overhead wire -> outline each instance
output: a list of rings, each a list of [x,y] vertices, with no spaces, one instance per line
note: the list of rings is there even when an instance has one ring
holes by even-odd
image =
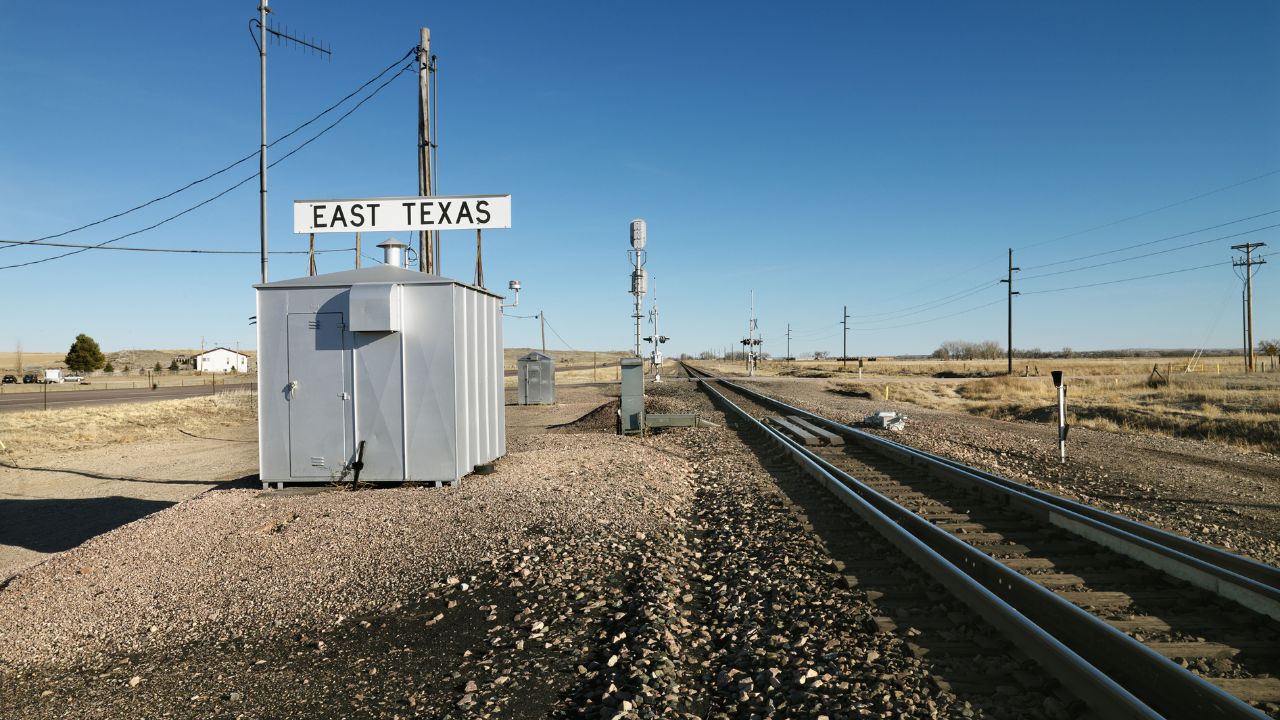
[[[574,352],[579,352],[577,350],[563,339],[550,323],[546,321],[544,312],[542,319],[543,322],[546,323],[547,327],[551,329],[553,333],[561,342],[565,347]]]
[[[184,248],[127,247],[115,246],[105,246],[69,243],[58,243],[6,240],[0,240],[0,243],[11,245],[26,245],[37,244],[43,247],[52,247],[94,249],[110,251],[118,251],[198,254],[257,255],[261,252],[257,250],[192,249]],[[325,253],[348,252],[353,251],[354,247],[348,248],[322,249],[313,251],[317,254]],[[301,255],[310,254],[309,249],[299,251],[275,251],[274,254],[287,255]]]
[[[1222,192],[1280,174],[1280,169],[1275,169],[1262,174],[1186,198],[1146,211],[1121,218],[1088,228],[1039,242],[1015,248],[1015,250],[1024,250],[1075,237],[1144,217]]]
[[[1112,254],[1169,241],[1247,221],[1280,213],[1280,209],[1274,209],[1268,211],[1193,230],[1108,250],[1056,261],[1026,266],[1022,270],[1030,270],[1060,265]]]
[[[125,210],[73,228],[34,239],[35,242],[54,239],[119,218],[181,193],[195,186],[220,175],[258,155],[260,151],[256,150],[247,155],[211,173],[190,182],[179,188]],[[416,46],[372,78],[353,91],[311,118],[268,144],[268,148],[273,147],[315,122],[341,105],[387,73],[409,55],[416,51]],[[6,249],[15,245],[8,245],[0,250]]]
[[[1021,276],[1019,281],[1026,281],[1098,268],[1153,257],[1159,255],[1200,246],[1211,243],[1234,238],[1280,227],[1279,223],[1258,228],[1196,242],[1143,254],[1090,265],[1027,276]]]
[[[29,266],[64,258],[94,249],[99,249],[108,244],[152,230],[187,214],[222,197],[259,176],[256,172],[209,198],[144,228],[120,235],[97,244],[73,250],[69,252],[26,262],[0,266],[0,270],[5,270]],[[406,71],[410,65],[406,65],[401,71],[390,77],[332,123],[267,166],[271,168],[287,159],[334,128]]]
[[[1045,294],[1117,284],[1146,279],[1183,273],[1210,268],[1227,266],[1227,262],[1220,261],[1203,265],[1118,279],[1058,288],[1028,291],[1020,291],[1024,295]]]

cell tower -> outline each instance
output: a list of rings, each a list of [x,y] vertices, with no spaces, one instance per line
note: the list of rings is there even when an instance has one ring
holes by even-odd
[[[647,291],[647,273],[643,267],[647,260],[647,254],[645,250],[647,239],[647,227],[645,221],[641,219],[633,219],[630,224],[630,239],[631,249],[627,253],[633,265],[633,271],[631,275],[631,293],[634,297],[634,311],[633,315],[635,331],[634,352],[636,357],[641,357],[641,322],[644,316],[642,310],[643,299]]]

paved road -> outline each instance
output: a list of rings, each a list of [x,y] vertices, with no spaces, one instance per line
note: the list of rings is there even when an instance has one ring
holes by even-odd
[[[80,405],[143,402],[206,395],[212,394],[209,385],[191,386],[163,387],[153,390],[142,388],[137,389],[69,390],[51,392],[47,394],[48,407],[53,408],[76,406]],[[37,391],[0,395],[0,412],[39,409],[44,408],[45,394]],[[236,389],[254,388],[252,383],[217,386],[219,393]]]

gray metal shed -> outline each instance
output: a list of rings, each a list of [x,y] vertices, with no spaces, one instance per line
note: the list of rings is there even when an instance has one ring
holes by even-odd
[[[543,404],[555,404],[555,360],[549,356],[537,351],[532,351],[517,360],[518,390],[518,401],[520,405]]]
[[[392,264],[256,285],[259,362],[259,436],[260,476],[265,488],[271,483],[349,480],[361,459],[360,481],[451,483],[506,454],[500,295],[444,277],[406,270]]]

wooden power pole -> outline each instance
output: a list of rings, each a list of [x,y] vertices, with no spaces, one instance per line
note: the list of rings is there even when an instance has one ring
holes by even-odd
[[[847,312],[847,304],[843,308],[843,315],[842,319],[843,331],[842,360],[842,370],[847,368],[847,359],[848,355],[847,350],[848,320],[849,316]]]
[[[1012,304],[1013,296],[1020,294],[1013,290],[1013,273],[1021,269],[1013,266],[1013,249],[1009,247],[1008,254],[1008,274],[1007,278],[999,282],[1008,284],[1007,337],[1007,375],[1013,375],[1013,333]]]
[[[432,151],[430,113],[430,28],[423,27],[420,32],[419,61],[419,80],[418,157],[418,188],[420,196],[430,196],[432,192],[431,155]],[[419,271],[438,274],[431,232],[423,229],[419,234]]]
[[[1245,259],[1233,259],[1233,267],[1244,267],[1245,293],[1245,347],[1246,355],[1245,360],[1246,372],[1255,372],[1255,344],[1253,332],[1252,293],[1252,284],[1253,266],[1264,264],[1266,259],[1252,259],[1252,250],[1265,246],[1265,243],[1245,243],[1232,246],[1232,249],[1245,252]]]

